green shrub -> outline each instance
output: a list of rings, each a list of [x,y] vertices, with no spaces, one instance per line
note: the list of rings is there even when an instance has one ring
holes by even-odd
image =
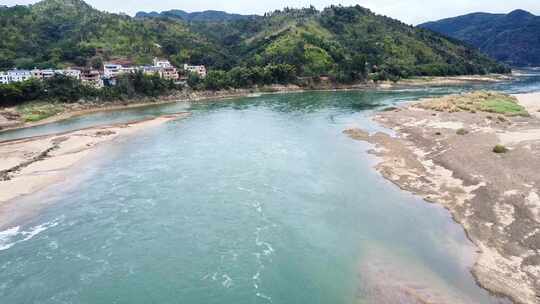
[[[461,128],[457,130],[456,133],[458,135],[465,135],[469,133],[466,129],[462,128]]]
[[[497,145],[493,148],[493,152],[496,153],[500,154],[508,152],[508,149],[503,145],[497,144],[499,145]]]

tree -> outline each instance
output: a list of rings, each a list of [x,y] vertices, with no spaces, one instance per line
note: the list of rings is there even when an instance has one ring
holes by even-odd
[[[225,89],[229,87],[230,85],[230,81],[228,77],[228,75],[225,71],[217,70],[213,70],[215,71],[210,71],[204,80],[204,87],[205,89],[215,91]]]

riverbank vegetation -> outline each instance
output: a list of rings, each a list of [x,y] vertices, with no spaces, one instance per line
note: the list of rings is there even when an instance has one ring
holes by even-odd
[[[156,97],[181,88],[172,81],[161,78],[157,75],[146,75],[141,72],[122,75],[117,79],[116,85],[102,88],[97,88],[85,84],[79,80],[67,76],[57,75],[43,81],[33,79],[26,81],[0,85],[0,106],[12,106],[38,100],[53,102],[62,102],[67,103],[88,100],[98,101],[121,100],[126,100],[141,97]]]
[[[26,6],[0,7],[0,69],[19,68],[60,68],[72,66],[101,69],[104,62],[119,59],[141,65],[150,63],[153,57],[165,57],[177,66],[188,63],[205,65],[210,70],[205,80],[191,74],[186,82],[194,90],[222,90],[232,88],[247,88],[277,84],[291,84],[313,88],[321,81],[338,84],[349,84],[384,81],[392,81],[419,76],[446,76],[511,72],[509,68],[496,62],[464,44],[424,29],[417,28],[387,17],[378,15],[360,6],[345,7],[332,6],[320,11],[312,7],[301,9],[286,9],[248,18],[233,20],[187,21],[167,15],[148,16],[138,18],[98,11],[81,0],[44,0],[35,4]],[[160,96],[182,88],[173,83],[150,76],[134,74],[120,77],[116,86],[97,89],[83,85],[75,80],[59,77],[40,83],[33,81],[0,86],[0,106],[35,100],[70,102],[82,100],[124,100],[139,96]]]
[[[456,95],[451,95],[419,103],[415,106],[425,109],[433,110],[441,112],[485,112],[511,116],[528,116],[529,114],[525,108],[519,104],[517,99],[513,96],[497,92],[481,91]]]

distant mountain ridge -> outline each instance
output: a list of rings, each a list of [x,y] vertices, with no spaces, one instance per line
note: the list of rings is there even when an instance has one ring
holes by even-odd
[[[465,15],[422,24],[418,26],[428,29],[465,42],[480,49],[481,51],[498,60],[514,66],[540,66],[540,17],[524,10],[519,9],[507,14],[474,13]]]
[[[193,21],[214,22],[230,21],[245,20],[260,17],[256,15],[245,15],[229,13],[223,11],[209,10],[204,11],[200,12],[195,12],[189,13],[185,11],[175,9],[171,10],[161,12],[161,13],[153,11],[151,12],[138,12],[135,17],[137,18],[160,17],[168,17],[181,19],[189,22]]]

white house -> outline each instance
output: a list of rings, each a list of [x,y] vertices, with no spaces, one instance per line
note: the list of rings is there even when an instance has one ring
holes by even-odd
[[[50,69],[45,69],[43,70],[39,69],[35,69],[31,71],[31,73],[32,77],[41,80],[51,78],[56,75],[62,75],[70,77],[81,80],[81,72],[80,70],[70,69],[56,70]]]
[[[156,67],[164,68],[168,68],[172,67],[171,63],[168,60],[164,59],[154,58],[153,61],[153,65]]]
[[[185,71],[199,75],[199,77],[203,78],[206,77],[207,73],[206,69],[204,65],[192,65],[184,64],[184,71]]]
[[[104,77],[107,78],[114,78],[121,74],[122,72],[122,66],[118,64],[109,63],[105,63],[107,64],[104,64]]]
[[[122,67],[121,72],[119,73],[124,74],[134,73],[138,70],[137,69],[136,67]]]
[[[27,70],[20,70],[16,69],[14,70],[10,70],[7,72],[8,80],[10,83],[13,82],[20,82],[25,81],[33,77],[31,71]]]
[[[147,75],[151,75],[160,74],[161,69],[160,67],[152,66],[141,66],[143,67],[139,67],[139,68],[143,73]]]
[[[9,84],[9,82],[8,75],[5,73],[4,72],[0,72],[0,84]]]
[[[74,78],[80,80],[81,78],[81,72],[80,70],[70,69],[66,69],[62,70],[56,70],[55,72],[59,74]]]
[[[101,76],[101,73],[97,70],[89,69],[87,70],[83,70],[81,74],[81,81],[86,84],[93,86],[97,88],[102,88],[104,85],[103,80]]]
[[[179,79],[179,76],[178,71],[175,67],[171,66],[172,67],[165,68],[161,68],[159,72],[159,76],[162,78],[169,80],[173,80],[175,81]]]
[[[33,77],[40,79],[46,79],[54,77],[56,73],[55,72],[54,70],[50,69],[46,69],[44,70],[34,70],[32,71]]]
[[[133,73],[137,71],[137,68],[129,66],[124,66],[120,64],[110,63],[106,63],[104,66],[104,77],[109,79],[114,78],[122,74],[126,74]]]

